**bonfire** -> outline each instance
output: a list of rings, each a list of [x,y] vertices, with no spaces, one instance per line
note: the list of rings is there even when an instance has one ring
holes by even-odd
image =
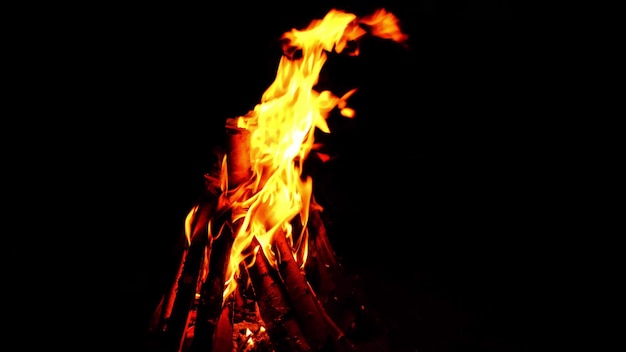
[[[311,21],[308,27],[285,32],[282,37],[282,53],[274,80],[251,111],[244,115],[226,119],[225,130],[227,144],[213,173],[207,173],[205,191],[186,217],[183,231],[186,243],[175,280],[155,311],[151,324],[156,349],[160,351],[196,351],[219,352],[246,351],[355,351],[360,346],[354,338],[358,325],[358,317],[367,308],[358,304],[347,304],[354,294],[331,245],[322,215],[324,208],[314,199],[314,179],[304,169],[311,158],[323,162],[328,159],[315,137],[317,133],[332,134],[326,120],[333,110],[350,119],[358,114],[347,103],[356,89],[337,95],[330,90],[316,90],[320,73],[330,53],[359,56],[359,39],[365,36],[373,36],[403,44],[408,40],[394,14],[382,9],[363,17],[332,8],[322,19]]]

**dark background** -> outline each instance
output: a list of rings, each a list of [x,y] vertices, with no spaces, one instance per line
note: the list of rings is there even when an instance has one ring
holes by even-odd
[[[162,289],[169,284],[167,274],[172,268],[172,253],[182,232],[183,219],[203,189],[203,175],[214,163],[214,147],[224,145],[224,119],[246,114],[273,80],[280,53],[279,36],[288,29],[302,28],[334,7],[363,16],[382,6],[399,18],[401,27],[410,37],[408,49],[379,39],[364,39],[359,58],[331,56],[319,81],[336,92],[360,88],[349,102],[358,114],[354,120],[331,117],[331,135],[322,137],[334,159],[317,169],[318,195],[329,220],[328,229],[339,258],[350,271],[361,274],[372,305],[389,328],[392,351],[530,351],[539,326],[533,323],[536,286],[531,285],[538,224],[545,213],[530,205],[540,169],[529,168],[527,159],[535,144],[529,121],[520,111],[512,40],[509,36],[510,6],[507,1],[421,1],[412,2],[392,1],[287,2],[190,6],[167,4],[97,9],[92,14],[102,25],[99,31],[86,37],[86,50],[80,54],[79,99],[87,114],[78,145],[85,146],[79,178],[89,200],[80,205],[89,215],[85,227],[99,238],[92,261],[99,305],[83,299],[92,316],[102,317],[105,333],[92,342],[117,344],[120,351],[140,340]]]

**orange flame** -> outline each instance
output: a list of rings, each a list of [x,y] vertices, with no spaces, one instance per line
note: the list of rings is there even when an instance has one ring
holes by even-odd
[[[305,264],[307,253],[307,232],[292,234],[292,221],[297,215],[305,230],[310,207],[320,207],[313,198],[311,177],[303,178],[302,165],[314,146],[314,133],[316,128],[325,133],[330,133],[326,120],[330,112],[337,107],[345,117],[352,117],[356,114],[347,105],[347,100],[357,89],[351,90],[340,98],[328,90],[319,92],[314,89],[318,81],[321,70],[327,59],[327,52],[341,53],[349,43],[358,39],[369,32],[374,35],[399,42],[404,42],[407,38],[400,30],[395,15],[381,9],[369,16],[359,19],[356,15],[333,9],[322,19],[313,21],[303,30],[294,29],[283,34],[283,54],[277,69],[276,78],[263,94],[260,102],[247,115],[238,117],[237,126],[250,132],[249,158],[251,167],[251,177],[228,193],[228,201],[232,209],[232,222],[241,221],[235,236],[226,272],[225,299],[235,290],[240,264],[257,250],[262,250],[272,265],[276,265],[276,256],[272,249],[272,238],[278,231],[282,231],[292,246],[294,256],[301,266]],[[260,244],[260,248],[250,248],[254,237]],[[358,55],[357,49],[348,55]]]

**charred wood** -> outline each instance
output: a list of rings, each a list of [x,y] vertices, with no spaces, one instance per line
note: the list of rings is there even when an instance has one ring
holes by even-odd
[[[253,287],[259,308],[259,312],[266,325],[266,329],[274,347],[277,352],[294,352],[313,351],[304,336],[288,298],[288,294],[277,271],[273,269],[265,256],[259,246],[252,264],[246,267]],[[252,244],[261,246],[255,238]]]
[[[190,317],[190,313],[194,304],[201,270],[205,259],[208,236],[207,230],[209,221],[212,217],[215,211],[217,202],[217,198],[209,198],[204,201],[199,203],[196,211],[192,214],[191,223],[193,231],[190,235],[190,242],[189,247],[185,256],[181,274],[176,283],[176,296],[172,305],[171,314],[163,323],[164,336],[163,341],[166,351],[177,351],[181,348]]]
[[[337,281],[340,277],[341,269],[329,239],[319,211],[314,209],[310,211],[308,223],[309,245],[309,253],[305,267],[305,274],[308,281],[319,299],[325,307],[333,302],[336,294]]]
[[[194,336],[190,351],[194,352],[205,351],[212,351],[214,339],[220,345],[220,339],[224,339],[216,332],[222,332],[226,329],[223,325],[227,324],[226,320],[229,315],[224,312],[230,308],[224,306],[223,296],[225,281],[225,270],[229,258],[233,240],[233,234],[231,226],[221,226],[227,224],[224,219],[228,219],[230,212],[225,212],[218,220],[216,224],[211,224],[213,229],[210,234],[207,252],[210,254],[208,258],[208,271],[205,279],[200,288],[196,319],[195,318]],[[218,324],[222,327],[216,331]]]
[[[296,317],[300,324],[306,339],[314,351],[338,351],[351,348],[350,344],[346,339],[343,333],[326,313],[317,298],[306,278],[304,271],[300,269],[300,265],[296,262],[291,247],[286,238],[284,233],[279,231],[274,235],[274,241],[279,257],[278,268],[284,284],[289,300],[293,306]]]

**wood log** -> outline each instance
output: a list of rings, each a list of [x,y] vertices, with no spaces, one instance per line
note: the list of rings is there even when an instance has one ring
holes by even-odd
[[[336,255],[329,240],[324,223],[321,217],[320,210],[311,208],[307,225],[307,229],[309,236],[309,253],[305,267],[305,274],[316,295],[325,308],[333,302],[336,294],[337,282],[340,276],[342,269],[336,258]]]
[[[201,350],[199,351],[212,352],[233,352],[233,328],[232,309],[229,304],[225,304],[223,307],[218,321],[217,328],[213,337],[213,344],[210,349]]]
[[[220,338],[216,333],[218,322],[222,325],[225,324],[224,319],[223,295],[225,284],[225,271],[230,255],[233,239],[233,234],[231,226],[222,226],[230,217],[230,211],[226,211],[220,217],[212,227],[211,235],[209,238],[209,245],[208,272],[204,281],[201,285],[199,292],[199,298],[195,323],[195,327],[194,338],[190,350],[191,352],[212,351],[214,343],[217,339],[217,345],[222,346]],[[223,331],[224,327],[220,329]]]
[[[174,303],[177,295],[178,287],[178,281],[182,274],[184,266],[185,259],[189,248],[189,244],[184,233],[182,233],[180,237],[180,241],[183,242],[181,246],[182,249],[178,263],[177,269],[173,277],[173,280],[168,291],[164,293],[159,304],[155,310],[152,316],[149,324],[148,331],[152,338],[158,339],[164,332],[168,321],[171,315]]]
[[[305,269],[308,280],[312,287],[313,293],[318,297],[317,302],[322,306],[321,311],[328,322],[337,326],[336,330],[341,331],[348,336],[352,336],[355,330],[359,329],[363,319],[364,311],[363,307],[367,305],[367,301],[362,294],[362,290],[355,278],[348,274],[338,260],[327,234],[320,210],[311,210],[309,221],[309,230],[310,246],[309,257]],[[335,336],[339,339],[344,339],[346,336]],[[345,344],[352,344],[346,339]],[[346,346],[348,350],[354,347]]]
[[[292,248],[288,242],[283,231],[278,231],[273,238],[277,251],[279,259],[278,264],[278,268],[290,301],[293,305],[295,314],[298,321],[308,342],[315,351],[321,350],[330,343],[330,337],[329,332],[315,302],[311,291],[304,274],[301,270],[293,255]]]
[[[308,352],[313,350],[304,337],[287,296],[287,292],[277,271],[273,269],[260,248],[254,258],[254,262],[247,266],[247,271],[251,281],[256,296],[260,314],[266,325],[265,327],[276,352]],[[253,246],[260,246],[258,240],[253,239]]]
[[[250,150],[250,132],[243,128],[237,127],[237,122],[240,118],[229,118],[226,122],[226,128],[228,148],[227,161],[229,184],[228,188],[233,189],[248,179],[251,175]]]
[[[319,303],[317,298],[306,278],[305,273],[300,269],[300,265],[295,260],[291,247],[286,238],[284,232],[278,231],[274,236],[274,243],[278,253],[279,259],[278,268],[282,278],[289,300],[293,306],[294,312],[303,332],[305,338],[314,351],[319,351],[342,350],[351,345],[345,341],[345,336],[341,330],[333,323],[331,318],[324,311],[323,306]]]
[[[164,324],[164,332],[163,345],[166,351],[179,351],[185,340],[185,335],[189,320],[191,311],[196,298],[196,294],[198,290],[198,279],[204,263],[208,238],[207,230],[209,221],[212,217],[215,211],[217,203],[217,198],[208,196],[204,200],[200,201],[194,213],[192,214],[191,223],[190,245],[184,260],[183,268],[180,276],[177,281],[177,290],[176,297],[173,304],[170,317]]]

